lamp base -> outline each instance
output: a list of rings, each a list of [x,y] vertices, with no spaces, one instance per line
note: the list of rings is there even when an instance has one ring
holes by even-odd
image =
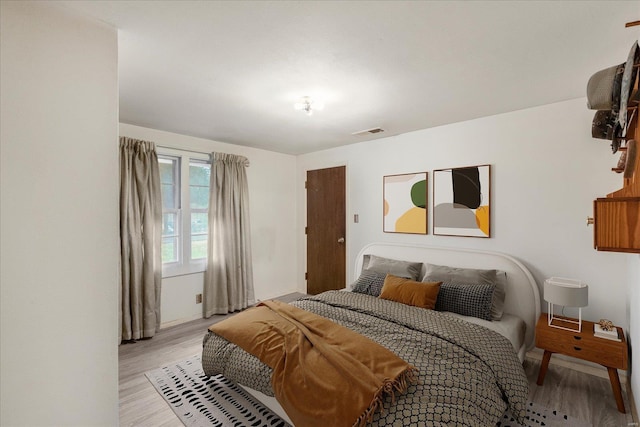
[[[578,309],[579,316],[578,320],[577,320],[554,316],[552,303],[548,303],[548,326],[573,332],[581,332],[582,327],[581,308]]]

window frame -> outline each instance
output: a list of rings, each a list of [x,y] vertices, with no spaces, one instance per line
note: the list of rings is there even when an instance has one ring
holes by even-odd
[[[191,203],[189,203],[189,210],[188,214],[189,224],[189,234],[190,232],[189,241],[189,260],[194,263],[200,262],[204,262],[206,268],[206,256],[203,258],[195,258],[191,257],[193,245],[193,236],[205,236],[205,242],[208,237],[208,231],[204,233],[193,233],[190,227],[192,222],[192,217],[194,213],[201,213],[207,215],[208,213],[208,208],[195,208],[191,207]],[[210,170],[211,166],[211,162],[209,158],[206,160],[198,159],[190,156],[188,163],[189,168],[194,164],[204,164],[208,165]],[[192,185],[190,181],[187,185],[189,191],[193,187],[205,188],[205,186],[199,185]],[[210,182],[206,187],[206,188],[210,189]],[[189,198],[191,195],[191,190],[189,192]],[[207,231],[208,229],[208,223],[207,225]]]
[[[158,161],[167,160],[171,162],[175,162],[175,169],[173,172],[173,179],[174,183],[173,196],[175,204],[175,207],[170,209],[165,209],[163,199],[161,203],[162,207],[162,220],[164,223],[164,215],[168,213],[175,215],[174,230],[174,235],[168,236],[175,239],[176,244],[175,251],[175,260],[167,262],[162,261],[163,267],[166,265],[168,266],[180,263],[181,257],[181,241],[182,220],[180,206],[181,208],[181,201],[179,197],[181,190],[180,188],[181,184],[180,170],[181,172],[181,158],[178,156],[158,153]],[[162,241],[166,236],[162,235]],[[164,192],[165,191],[161,191],[161,197]],[[162,246],[163,241],[161,243]]]
[[[204,163],[211,165],[211,160],[209,155],[191,151],[171,148],[157,147],[157,153],[159,157],[178,158],[179,180],[179,184],[176,188],[180,195],[179,199],[178,214],[179,229],[178,250],[178,260],[175,262],[162,263],[162,277],[164,278],[204,272],[207,262],[206,258],[195,259],[191,259],[191,212],[208,212],[208,209],[191,209],[190,200],[190,183],[189,176],[190,172],[189,167],[191,162]]]

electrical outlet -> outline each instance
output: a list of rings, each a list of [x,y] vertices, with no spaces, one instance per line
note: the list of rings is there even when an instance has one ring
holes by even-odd
[[[196,294],[196,304],[198,304],[202,303],[202,294]]]

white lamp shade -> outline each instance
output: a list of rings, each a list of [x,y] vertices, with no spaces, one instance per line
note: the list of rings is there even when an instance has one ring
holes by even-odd
[[[580,281],[555,277],[547,279],[544,283],[544,299],[550,303],[568,307],[586,307],[588,304],[588,286]]]

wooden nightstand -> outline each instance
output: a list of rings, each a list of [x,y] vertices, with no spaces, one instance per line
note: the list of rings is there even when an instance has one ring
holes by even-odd
[[[535,342],[536,346],[544,350],[544,354],[537,381],[537,385],[542,385],[552,353],[559,353],[600,364],[607,368],[617,407],[620,412],[625,413],[623,397],[617,369],[627,369],[628,357],[627,343],[622,328],[618,327],[618,336],[622,338],[620,342],[597,337],[593,334],[594,322],[582,321],[582,332],[573,332],[548,326],[547,314],[543,313],[537,322]]]

